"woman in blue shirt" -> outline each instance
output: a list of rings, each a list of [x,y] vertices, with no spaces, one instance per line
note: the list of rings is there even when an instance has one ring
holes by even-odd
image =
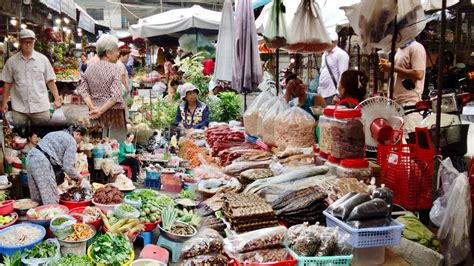
[[[286,77],[285,82],[286,86],[285,99],[291,106],[297,106],[303,109],[313,116],[317,122],[318,118],[317,116],[312,113],[311,107],[317,107],[319,106],[324,107],[326,104],[324,98],[317,94],[307,92],[307,87],[299,77],[295,74],[291,74]]]
[[[192,83],[186,83],[181,86],[180,96],[183,101],[178,107],[174,123],[175,126],[181,125],[185,128],[188,129],[192,128],[197,129],[203,129],[209,125],[209,109],[205,103],[197,99],[199,91]]]

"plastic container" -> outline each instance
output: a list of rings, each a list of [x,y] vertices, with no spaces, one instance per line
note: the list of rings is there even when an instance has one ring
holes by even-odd
[[[47,204],[49,205],[44,205],[34,208],[35,211],[38,211],[42,209],[51,208],[59,208],[63,209],[63,213],[65,214],[69,212],[69,211],[68,207],[62,205],[56,204]],[[27,214],[27,219],[32,223],[44,226],[45,228],[49,228],[50,223],[51,219],[35,219],[31,217]]]
[[[161,173],[157,171],[151,170],[146,170],[146,179],[154,179],[152,180],[160,179],[160,177]]]
[[[329,169],[328,174],[332,175],[336,175],[336,171],[339,166],[339,164],[340,160],[329,155],[327,160],[324,165],[328,166]]]
[[[287,249],[291,255],[292,256],[297,260],[297,265],[300,266],[327,266],[331,265],[338,266],[347,266],[351,265],[351,261],[353,257],[352,255],[344,256],[332,256],[310,257],[304,257],[300,256],[297,254],[291,249],[287,247]]]
[[[356,109],[340,109],[338,105],[345,102],[349,102],[358,105],[357,101],[349,98],[338,102],[334,114],[334,119],[330,121],[332,138],[331,147],[331,155],[336,158],[340,159],[361,158],[365,158],[365,141],[364,126],[361,120],[362,113],[360,107]]]
[[[75,208],[71,210],[70,210],[68,214],[74,217],[79,221],[77,222],[82,222],[83,220],[83,219],[82,215],[73,215],[76,214],[82,214],[84,211],[86,207],[78,207],[80,208]],[[100,216],[98,219],[91,221],[85,222],[88,224],[92,225],[95,229],[99,229],[102,223],[102,219]]]
[[[92,200],[78,201],[71,201],[61,200],[60,198],[59,202],[60,204],[65,206],[69,208],[69,209],[73,209],[82,207],[86,207],[91,205]]]
[[[94,233],[88,238],[84,240],[76,241],[59,240],[62,257],[68,254],[74,254],[79,256],[83,256],[87,254],[87,242],[91,239],[96,235],[96,229],[91,225],[89,225],[93,231]]]
[[[41,231],[41,233],[40,237],[36,240],[30,243],[25,245],[12,247],[10,246],[3,246],[0,242],[0,253],[3,255],[11,256],[12,255],[17,251],[22,251],[26,249],[30,249],[34,246],[42,241],[46,235],[46,230],[43,226],[35,224],[28,223],[24,223],[24,224],[13,225],[7,228],[0,230],[0,235],[12,229],[12,228],[19,227],[29,226],[37,228]]]
[[[2,216],[10,214],[14,209],[14,204],[15,200],[8,200],[1,202],[0,207],[0,215],[2,215]]]
[[[95,199],[92,199],[92,203],[98,208],[102,210],[105,214],[106,213],[110,210],[114,210],[115,207],[119,205],[120,205],[120,203],[118,204],[112,204],[108,205],[96,203],[94,200]]]
[[[154,188],[160,189],[161,188],[161,184],[160,179],[145,179],[144,181],[144,185],[145,187]]]
[[[158,220],[154,222],[146,223],[142,224],[144,225],[144,231],[146,232],[150,232],[154,230],[161,221],[159,218]]]
[[[386,246],[399,245],[404,225],[399,222],[395,220],[391,219],[391,225],[384,227],[357,229],[352,227],[325,211],[323,213],[326,217],[326,227],[338,227],[344,232],[350,235],[350,241],[351,245],[355,248],[380,247]]]
[[[87,254],[89,258],[94,264],[94,265],[99,266],[106,266],[105,264],[97,263],[92,257],[91,252],[92,254],[92,249],[93,245],[90,245],[88,249],[87,250]],[[135,254],[132,248],[131,252],[130,259],[122,265],[125,266],[130,266],[133,261],[135,257]]]
[[[355,248],[353,251],[353,258],[352,265],[358,265],[362,266],[369,265],[381,265],[384,263],[385,259],[385,247],[374,247],[370,248]]]
[[[9,214],[13,219],[10,223],[0,226],[0,229],[3,229],[8,227],[14,224],[15,224],[19,217],[19,215],[15,212],[13,212]]]
[[[365,158],[360,158],[356,159],[345,159],[340,161],[340,165],[336,169],[336,173],[337,177],[342,178],[354,178],[365,181],[370,180],[372,176],[372,171],[369,165],[369,161]]]
[[[332,144],[331,121],[334,120],[334,116],[335,106],[327,106],[327,107],[323,109],[323,114],[319,119],[319,128],[320,132],[319,141],[319,147],[320,151],[325,152],[323,153],[329,154],[331,151]]]

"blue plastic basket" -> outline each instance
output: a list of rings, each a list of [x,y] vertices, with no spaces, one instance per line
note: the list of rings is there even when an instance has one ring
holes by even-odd
[[[339,227],[341,230],[350,235],[350,240],[351,244],[354,248],[358,248],[379,247],[386,246],[399,245],[401,240],[402,230],[403,232],[404,225],[399,222],[395,220],[391,219],[391,225],[384,227],[369,228],[359,229],[354,228],[325,211],[323,213],[326,217],[326,227]]]
[[[353,257],[352,255],[344,256],[332,256],[310,257],[302,257],[297,254],[291,249],[287,247],[286,247],[290,254],[298,261],[297,265],[300,266],[335,266],[349,266],[351,261]]]
[[[10,246],[4,246],[0,243],[0,254],[4,255],[5,256],[9,256],[13,255],[16,251],[22,251],[25,249],[29,249],[41,242],[44,238],[46,234],[46,230],[43,226],[31,223],[24,223],[22,224],[13,225],[11,226],[0,230],[0,234],[2,234],[16,227],[22,227],[29,226],[37,228],[41,231],[41,233],[40,237],[36,240],[30,243],[25,245],[12,247]]]
[[[146,170],[146,179],[160,179],[160,177],[161,173],[157,171],[154,171]]]
[[[146,178],[144,182],[144,186],[147,187],[160,189],[161,187],[160,179],[150,179]]]

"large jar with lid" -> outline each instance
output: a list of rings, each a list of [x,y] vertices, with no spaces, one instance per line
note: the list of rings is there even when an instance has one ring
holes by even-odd
[[[370,181],[372,175],[372,171],[369,165],[369,161],[365,158],[358,158],[354,159],[345,159],[341,160],[339,165],[336,170],[337,177],[342,178],[355,178],[362,181],[366,182]]]
[[[331,126],[332,139],[331,148],[331,156],[341,159],[360,158],[365,158],[365,140],[364,127],[361,118],[362,113],[360,108],[352,109],[345,109],[339,108],[337,104],[334,113],[334,119],[330,122]],[[352,99],[345,99],[337,103],[352,102],[357,106],[358,102]]]
[[[331,126],[330,122],[334,119],[334,116],[335,106],[327,106],[327,107],[323,109],[322,116],[320,116],[319,121],[319,125],[318,123],[320,133],[319,140],[319,150],[325,153],[328,154],[331,152],[332,139]]]

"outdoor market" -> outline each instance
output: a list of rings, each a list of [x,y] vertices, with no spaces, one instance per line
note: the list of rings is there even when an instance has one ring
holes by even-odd
[[[0,114],[0,266],[37,265],[66,266],[113,265],[149,266],[170,265],[197,266],[217,265],[286,266],[373,265],[473,265],[472,206],[474,194],[474,0],[170,0],[3,0],[0,6]]]

